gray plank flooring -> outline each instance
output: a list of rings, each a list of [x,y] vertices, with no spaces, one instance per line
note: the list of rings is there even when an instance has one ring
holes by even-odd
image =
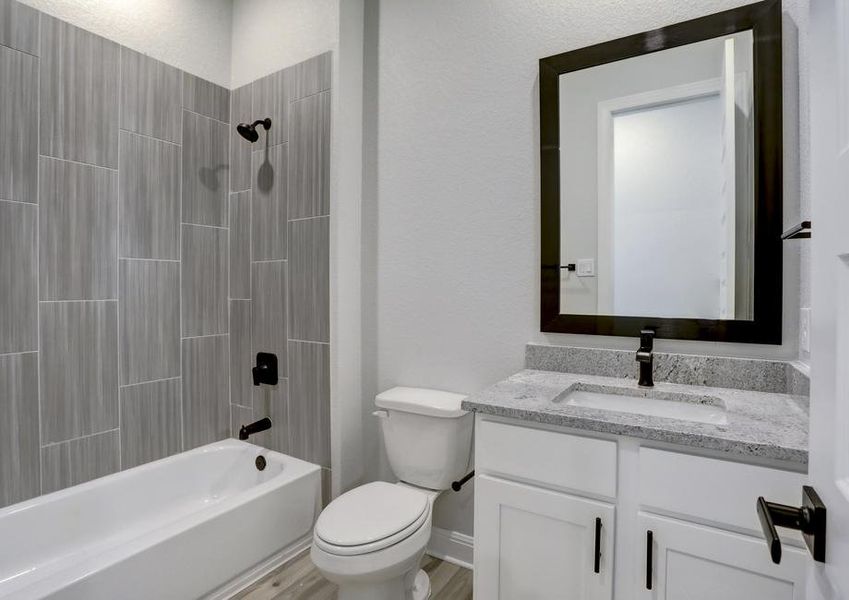
[[[326,580],[311,562],[308,551],[292,561],[282,566],[248,588],[234,596],[231,600],[336,600],[338,594],[336,585]],[[472,600],[472,571],[425,555],[421,566],[430,576],[432,591],[431,600]]]

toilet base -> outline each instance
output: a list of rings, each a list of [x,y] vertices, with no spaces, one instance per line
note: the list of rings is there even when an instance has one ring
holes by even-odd
[[[391,580],[379,582],[370,582],[358,583],[346,582],[339,585],[338,600],[428,600],[431,596],[431,587],[428,575],[421,569],[416,572]],[[412,578],[412,583],[408,580]]]
[[[413,586],[413,600],[428,600],[431,596],[431,586],[429,577],[425,571],[420,569],[416,574]]]

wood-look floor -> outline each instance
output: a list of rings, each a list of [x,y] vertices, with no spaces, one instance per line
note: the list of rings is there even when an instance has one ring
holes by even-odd
[[[230,600],[337,600],[337,586],[326,580],[314,566],[307,551],[295,559],[280,567],[234,597]],[[425,554],[421,567],[429,574],[432,591],[431,600],[472,600],[472,571],[435,558]]]

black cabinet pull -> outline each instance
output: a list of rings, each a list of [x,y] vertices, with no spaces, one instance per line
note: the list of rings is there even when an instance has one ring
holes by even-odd
[[[651,590],[652,588],[652,581],[653,545],[653,532],[647,529],[646,536],[646,589]]]
[[[598,574],[600,572],[600,568],[601,550],[600,550],[602,522],[601,518],[596,518],[595,523],[595,537],[594,560],[594,573]]]

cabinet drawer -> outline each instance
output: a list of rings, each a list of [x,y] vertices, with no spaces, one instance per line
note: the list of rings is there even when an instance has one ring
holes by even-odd
[[[478,472],[490,472],[611,498],[616,496],[617,466],[617,447],[616,442],[503,423],[479,418],[476,431],[476,468]]]
[[[757,497],[762,496],[771,501],[796,506],[800,505],[802,485],[806,483],[807,475],[775,469],[648,448],[640,448],[640,502],[642,506],[693,517],[750,531],[760,535],[761,530],[756,511]],[[789,539],[791,532],[783,532]]]

